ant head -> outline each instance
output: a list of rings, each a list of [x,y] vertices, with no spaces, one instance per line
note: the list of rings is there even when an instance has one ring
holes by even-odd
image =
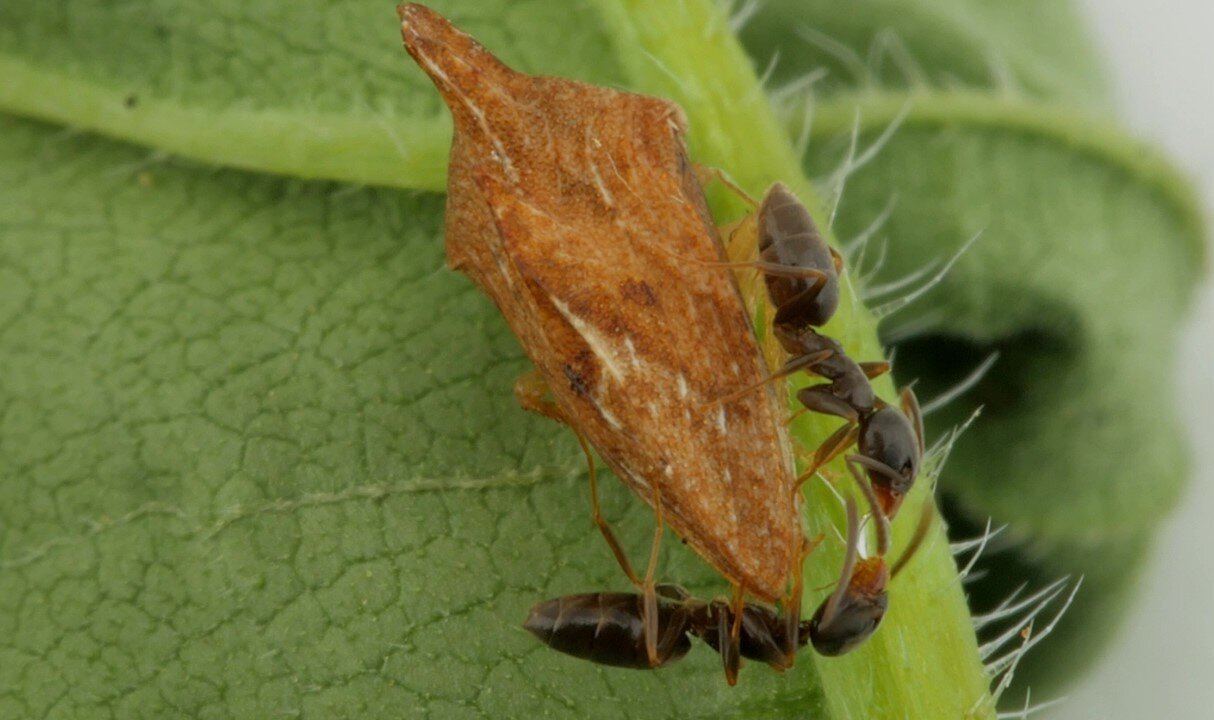
[[[860,464],[864,466],[885,515],[891,518],[896,515],[903,499],[912,486],[919,471],[920,459],[918,440],[914,427],[904,414],[894,407],[886,405],[878,409],[862,422],[858,441]]]
[[[865,641],[876,630],[883,618],[888,606],[888,598],[885,588],[889,574],[884,562],[879,558],[862,560],[830,618],[825,616],[831,599],[820,605],[809,623],[809,636],[817,652],[826,656],[838,656],[846,653]]]
[[[878,556],[858,559],[859,519],[854,501],[849,497],[847,501],[848,525],[848,545],[842,573],[836,591],[821,604],[809,622],[808,634],[816,650],[822,655],[835,656],[847,653],[867,639],[880,625],[888,606],[887,586],[914,555],[925,537],[933,516],[932,502],[926,503],[915,533],[903,554],[891,569],[886,566],[884,556],[888,549],[888,521],[879,514],[876,496],[853,468],[853,474],[870,502],[878,528]]]
[[[840,580],[836,589],[818,608],[809,622],[808,635],[816,650],[822,655],[835,656],[848,652],[868,638],[876,629],[884,616],[888,603],[885,589],[890,575],[881,556],[859,560],[859,518],[854,499],[847,497],[848,528],[847,549]],[[881,528],[879,541],[882,556],[888,542],[886,528]],[[876,499],[868,492],[870,504]]]

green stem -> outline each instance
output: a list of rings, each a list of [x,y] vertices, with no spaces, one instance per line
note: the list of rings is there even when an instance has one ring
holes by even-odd
[[[638,0],[600,0],[596,2],[635,90],[675,99],[689,115],[689,147],[696,160],[725,169],[742,186],[756,194],[778,179],[788,184],[820,219],[822,206],[801,170],[800,161],[766,98],[748,57],[734,38],[718,5],[707,0],[655,3]],[[842,658],[813,657],[832,718],[926,718],[993,717],[994,713],[967,608],[941,522],[937,523],[912,567],[891,587],[891,608],[880,631],[862,649]],[[827,532],[828,540],[806,565],[807,611],[811,612],[823,595],[814,589],[835,582],[842,549],[829,528],[840,526],[839,503],[823,483],[813,483],[806,505],[810,530]],[[876,320],[847,286],[836,317],[826,329],[857,358],[871,359],[883,356],[876,334]],[[793,433],[809,449],[825,438],[837,423],[812,417]],[[915,518],[919,503],[930,499],[930,481],[922,478],[901,516]],[[896,547],[905,542],[914,522],[895,522]],[[722,198],[713,208],[738,211],[737,202]],[[877,390],[888,397],[892,395],[892,382],[883,378]]]

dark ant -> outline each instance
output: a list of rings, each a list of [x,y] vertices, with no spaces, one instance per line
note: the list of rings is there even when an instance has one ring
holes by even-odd
[[[892,520],[915,481],[925,449],[922,416],[916,397],[908,386],[901,390],[901,412],[876,396],[869,381],[890,370],[885,361],[857,363],[848,356],[837,341],[807,328],[793,336],[776,327],[776,334],[785,347],[800,347],[794,357],[771,377],[778,378],[803,370],[825,378],[828,382],[800,389],[795,396],[806,410],[842,417],[847,422],[824,441],[813,454],[811,466],[798,479],[794,487],[798,488],[822,467],[855,443],[859,452],[847,456],[847,460],[863,467],[872,483],[884,514]]]
[[[697,637],[721,654],[731,686],[735,682],[741,657],[765,663],[780,671],[791,667],[796,650],[809,642],[809,621],[798,621],[790,634],[786,614],[768,606],[751,602],[744,603],[738,637],[733,639],[732,628],[736,617],[730,603],[720,599],[708,602],[692,597],[681,586],[659,585],[657,660],[651,664],[645,645],[643,596],[636,593],[609,592],[568,595],[538,603],[531,610],[523,626],[549,647],[572,656],[610,666],[638,669],[663,667],[684,657],[691,648],[690,636]]]
[[[888,606],[887,585],[906,565],[920,547],[933,520],[933,504],[925,501],[919,523],[910,542],[892,568],[887,567],[884,560],[890,545],[889,522],[873,489],[849,461],[848,467],[869,503],[873,520],[876,525],[876,554],[868,558],[859,558],[859,524],[855,504],[849,496],[847,502],[848,524],[847,550],[839,581],[834,592],[821,603],[809,622],[808,634],[816,651],[825,656],[837,656],[847,653],[865,641],[880,625]]]
[[[523,626],[549,647],[572,656],[610,666],[638,669],[658,668],[680,660],[690,651],[692,635],[702,640],[721,655],[728,681],[735,683],[741,658],[762,662],[779,671],[792,667],[796,651],[811,641],[820,655],[839,656],[857,647],[877,629],[888,607],[887,585],[911,559],[923,541],[932,519],[932,503],[925,503],[919,526],[905,551],[891,569],[884,562],[890,543],[889,525],[870,486],[853,467],[852,473],[869,502],[877,528],[877,552],[872,558],[859,558],[860,520],[854,499],[846,498],[848,525],[847,552],[837,589],[818,608],[811,620],[790,622],[788,613],[759,603],[745,602],[739,621],[730,603],[719,599],[707,602],[690,596],[685,589],[675,585],[657,586],[657,659],[651,659],[646,647],[644,596],[636,593],[608,592],[569,595],[535,604]],[[731,628],[737,623],[741,631],[735,636]]]
[[[902,413],[876,397],[869,381],[891,369],[887,361],[855,363],[837,341],[813,330],[829,321],[838,305],[838,274],[842,268],[842,257],[824,241],[807,209],[782,183],[775,183],[758,203],[717,169],[702,168],[701,180],[717,179],[755,207],[756,241],[761,260],[749,263],[725,263],[734,267],[752,267],[764,273],[769,297],[776,310],[772,331],[791,359],[759,385],[805,370],[830,381],[800,390],[796,395],[805,409],[840,417],[848,421],[816,449],[810,469],[799,477],[795,489],[850,446],[858,443],[858,452],[846,458],[865,468],[880,501],[883,514],[892,519],[915,481],[925,448],[921,412],[911,389],[901,390]],[[760,386],[754,385],[724,396],[719,402],[728,402]]]
[[[680,659],[690,650],[690,636],[698,637],[721,654],[726,681],[735,686],[742,657],[763,662],[782,672],[793,665],[797,650],[808,642],[809,623],[800,619],[803,562],[822,537],[803,543],[793,575],[792,589],[783,609],[737,599],[705,601],[691,597],[683,587],[670,584],[656,585],[656,605],[649,605],[645,594],[613,592],[574,594],[535,604],[523,626],[552,649],[600,664],[637,669],[659,668]]]
[[[540,602],[533,606],[523,626],[543,643],[556,650],[583,659],[610,666],[638,669],[662,667],[683,657],[690,649],[691,643],[687,635],[691,622],[689,609],[679,597],[671,597],[672,590],[686,596],[680,587],[660,584],[657,589],[659,600],[657,607],[658,630],[655,655],[651,657],[646,647],[645,619],[647,615],[643,595],[636,593],[612,592],[573,594]]]
[[[781,345],[794,356],[763,383],[769,382],[803,370],[825,378],[828,382],[804,388],[797,392],[797,398],[806,410],[842,417],[847,422],[823,442],[814,453],[810,468],[799,477],[794,489],[798,488],[822,467],[855,443],[859,451],[846,457],[864,468],[879,498],[883,514],[892,519],[915,481],[925,449],[922,417],[917,400],[908,386],[901,391],[902,412],[877,398],[869,381],[889,371],[889,364],[883,361],[857,363],[846,354],[839,342],[808,327],[796,332],[777,325],[773,330]],[[757,385],[745,388],[722,398],[719,402],[727,402],[739,395],[754,390]]]

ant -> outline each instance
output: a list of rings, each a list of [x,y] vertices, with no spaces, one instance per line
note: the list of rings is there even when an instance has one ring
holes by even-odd
[[[883,513],[892,520],[917,477],[925,450],[922,414],[913,391],[908,386],[901,390],[901,412],[876,396],[869,381],[890,370],[887,361],[856,363],[847,355],[838,341],[807,328],[795,333],[777,326],[774,331],[782,345],[794,355],[786,364],[763,382],[768,382],[804,370],[830,381],[800,389],[795,396],[805,408],[791,417],[790,422],[807,410],[841,417],[847,422],[823,442],[814,453],[810,467],[796,480],[794,491],[826,464],[855,444],[859,451],[846,459],[864,467],[879,498]],[[758,386],[750,386],[724,397],[719,402],[726,402]]]
[[[721,655],[729,684],[735,683],[741,658],[762,662],[781,672],[791,667],[797,650],[812,641],[815,650],[825,656],[843,655],[858,646],[876,630],[888,608],[887,586],[919,549],[932,520],[932,505],[928,502],[911,542],[892,568],[886,568],[884,557],[890,546],[889,520],[881,513],[876,496],[860,474],[853,469],[853,474],[869,502],[877,527],[877,553],[871,558],[859,559],[860,520],[855,501],[849,496],[846,501],[848,524],[847,553],[836,591],[821,603],[811,620],[790,623],[788,614],[759,603],[745,602],[739,619],[730,603],[719,599],[708,602],[692,597],[678,585],[658,585],[657,656],[652,660],[645,647],[645,608],[642,594],[609,592],[568,595],[535,604],[523,626],[551,649],[600,664],[635,669],[653,669],[677,662],[691,650],[691,636],[699,638]],[[737,623],[741,628],[735,639],[731,627]]]
[[[846,458],[864,467],[879,498],[883,513],[892,520],[917,476],[924,449],[922,417],[917,400],[909,387],[901,391],[902,413],[876,397],[869,381],[889,371],[889,362],[854,362],[837,341],[814,330],[828,321],[838,306],[838,275],[844,265],[841,256],[826,243],[805,206],[781,183],[774,184],[757,203],[718,169],[701,169],[703,180],[717,179],[755,208],[756,242],[762,260],[749,263],[725,263],[734,267],[752,267],[764,273],[769,297],[776,310],[772,331],[791,359],[762,384],[805,370],[830,381],[800,390],[796,396],[806,409],[843,418],[847,423],[824,441],[814,453],[811,468],[797,479],[794,492],[821,467],[858,442],[858,452]],[[725,396],[718,402],[728,402],[756,388],[755,384]]]
[[[690,636],[698,637],[720,654],[728,685],[735,686],[742,658],[763,662],[780,671],[793,667],[797,650],[809,641],[809,621],[801,621],[801,566],[822,538],[803,542],[793,574],[792,590],[782,609],[755,602],[717,599],[707,602],[693,597],[679,585],[663,584],[655,586],[656,604],[641,593],[605,592],[577,594],[546,600],[533,606],[523,627],[554,650],[601,664],[636,669],[659,668],[681,659],[691,649]]]
[[[721,655],[730,685],[735,684],[741,657],[761,662],[781,671],[792,666],[796,650],[808,643],[810,628],[809,621],[798,621],[790,634],[785,613],[760,603],[747,602],[742,606],[740,632],[735,640],[732,629],[737,617],[730,603],[720,599],[707,602],[690,596],[685,589],[676,585],[659,585],[657,659],[651,663],[645,645],[643,596],[636,593],[609,592],[568,595],[538,603],[531,610],[524,627],[546,645],[561,652],[604,665],[636,669],[658,668],[681,660],[691,649],[691,636],[698,637]]]

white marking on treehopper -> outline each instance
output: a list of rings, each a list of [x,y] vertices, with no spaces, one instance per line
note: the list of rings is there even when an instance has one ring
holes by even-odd
[[[580,334],[590,349],[612,376],[619,382],[624,382],[624,371],[617,363],[616,354],[612,347],[612,343],[608,340],[594,327],[572,312],[568,305],[559,299],[551,296],[549,298],[552,303],[574,330]]]

